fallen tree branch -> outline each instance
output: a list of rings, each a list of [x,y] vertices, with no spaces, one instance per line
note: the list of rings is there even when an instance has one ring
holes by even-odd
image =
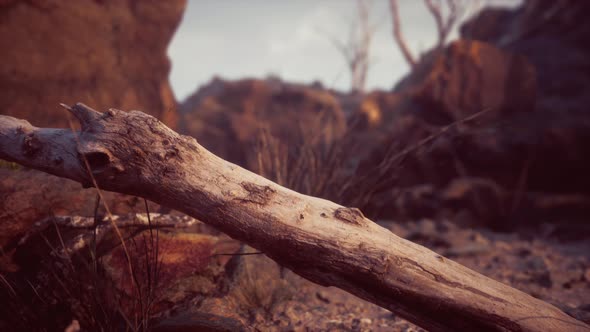
[[[418,245],[398,237],[386,229],[365,218],[358,209],[344,207],[323,199],[303,195],[283,187],[217,157],[199,145],[194,138],[179,135],[151,116],[137,111],[125,112],[112,109],[102,114],[80,103],[69,109],[81,123],[81,131],[75,133],[70,130],[36,128],[26,121],[0,115],[0,158],[80,182],[85,186],[92,186],[91,177],[86,173],[83,158],[87,160],[98,185],[102,189],[144,197],[158,203],[184,212],[263,252],[281,265],[318,284],[339,287],[359,297],[382,306],[431,331],[587,331],[589,327],[567,315],[552,305],[484,276]]]

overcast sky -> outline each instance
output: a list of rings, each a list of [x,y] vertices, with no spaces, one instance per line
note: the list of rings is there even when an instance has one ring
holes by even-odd
[[[344,90],[350,89],[350,79],[344,59],[330,41],[330,37],[346,40],[357,2],[353,0],[189,0],[183,19],[168,50],[172,62],[171,83],[177,97],[181,101],[216,75],[226,79],[236,79],[248,77],[264,78],[269,75],[276,75],[288,81],[308,83],[318,80],[328,87]],[[371,15],[377,28],[371,49],[373,63],[368,76],[367,89],[388,89],[409,70],[393,40],[391,33],[391,22],[387,0],[373,0]],[[410,48],[417,54],[432,46],[436,38],[435,24],[421,0],[398,0],[403,31]],[[482,2],[511,7],[520,4],[522,0],[487,0]]]

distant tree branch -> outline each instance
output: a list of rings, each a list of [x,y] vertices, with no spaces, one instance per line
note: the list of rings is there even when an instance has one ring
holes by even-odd
[[[446,0],[445,3],[447,4],[448,10],[446,17],[443,16],[443,11],[441,3],[441,0],[424,0],[425,3],[428,9],[434,18],[438,34],[437,48],[439,49],[443,47],[449,34],[457,22],[460,17],[464,7],[458,0]]]
[[[438,37],[435,49],[439,50],[443,48],[451,31],[459,21],[464,13],[466,13],[469,5],[459,0],[444,0],[447,8],[446,10],[442,7],[443,0],[429,0],[424,0],[425,5],[435,21]],[[410,50],[405,39],[401,29],[400,14],[397,0],[390,0],[390,10],[392,19],[393,35],[395,41],[403,55],[407,63],[413,68],[416,64],[416,59]],[[477,5],[480,1],[473,0],[469,1],[470,6]]]
[[[351,90],[356,93],[363,92],[366,85],[367,75],[370,64],[370,48],[373,37],[376,28],[370,24],[370,2],[367,0],[357,0],[357,16],[356,21],[351,23],[348,38],[346,42],[334,37],[330,37],[330,40],[337,50],[342,54],[346,61],[351,77]]]
[[[401,27],[399,11],[397,0],[390,0],[390,10],[392,19],[393,31],[394,40],[395,40],[407,63],[412,67],[416,66],[416,61],[405,40],[402,32]]]

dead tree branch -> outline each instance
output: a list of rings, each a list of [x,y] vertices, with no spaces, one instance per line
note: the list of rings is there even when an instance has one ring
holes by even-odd
[[[0,158],[74,180],[88,187],[93,183],[86,172],[83,158],[87,160],[97,185],[104,189],[143,197],[186,213],[263,252],[278,263],[312,281],[325,286],[335,286],[388,309],[431,331],[588,331],[589,327],[567,315],[555,307],[520,291],[481,275],[430,250],[401,238],[363,216],[358,209],[344,207],[329,201],[297,193],[219,158],[200,146],[194,138],[180,135],[149,115],[137,111],[125,112],[112,109],[104,113],[98,112],[80,103],[69,109],[82,125],[80,133],[64,129],[36,128],[26,121],[0,115]]]
[[[402,32],[398,5],[396,0],[390,0],[390,8],[392,20],[393,32],[394,40],[395,40],[407,63],[413,68],[416,64],[416,60],[409,48]]]
[[[425,5],[435,21],[438,36],[435,50],[441,50],[444,46],[450,33],[454,27],[468,10],[469,5],[477,4],[477,0],[470,0],[467,4],[459,0],[424,0]],[[390,10],[392,19],[393,33],[394,39],[408,64],[413,68],[416,64],[416,59],[409,48],[401,30],[400,14],[397,0],[390,0]],[[446,5],[446,10],[443,5],[443,1]]]
[[[333,37],[329,39],[345,59],[351,76],[351,88],[353,93],[362,93],[365,89],[368,71],[370,64],[370,48],[373,37],[376,28],[370,24],[370,5],[367,0],[357,0],[357,12],[358,16],[355,22],[351,23],[348,40],[344,41]]]
[[[460,16],[460,11],[461,7],[457,0],[448,0],[444,2],[447,4],[448,9],[448,13],[446,17],[443,16],[443,11],[440,0],[424,0],[425,3],[429,11],[434,18],[437,29],[438,35],[438,39],[436,47],[439,49],[443,47],[449,34]]]

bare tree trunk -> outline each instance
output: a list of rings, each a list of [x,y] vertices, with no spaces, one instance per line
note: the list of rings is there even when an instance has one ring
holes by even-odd
[[[363,93],[365,89],[368,72],[370,64],[370,49],[371,43],[376,27],[371,25],[370,20],[370,5],[367,0],[357,0],[357,21],[351,24],[348,40],[343,41],[336,38],[330,38],[333,44],[339,50],[346,60],[351,76],[351,92],[356,93]]]
[[[356,80],[354,90],[361,93],[365,91],[367,75],[369,67],[370,57],[370,46],[374,31],[374,27],[371,27],[369,14],[370,6],[366,1],[361,0],[357,0],[358,13],[359,17],[360,31],[359,41],[360,45],[357,51],[358,63],[359,61],[355,80]]]
[[[395,40],[405,59],[410,66],[411,67],[415,67],[416,61],[407,44],[404,38],[403,34],[401,30],[401,25],[397,0],[390,0],[390,8],[392,20],[393,32],[394,40]]]
[[[80,122],[82,131],[36,128],[26,121],[0,115],[0,158],[81,182],[86,187],[94,183],[87,170],[87,165],[99,188],[143,197],[184,212],[262,251],[281,265],[312,281],[325,286],[335,286],[388,309],[431,331],[588,331],[589,327],[565,314],[552,305],[475,272],[432,251],[401,238],[364,217],[358,209],[344,207],[323,199],[303,195],[283,187],[217,157],[199,145],[194,138],[179,135],[151,116],[137,111],[125,112],[111,109],[103,114],[80,104],[70,109]]]

